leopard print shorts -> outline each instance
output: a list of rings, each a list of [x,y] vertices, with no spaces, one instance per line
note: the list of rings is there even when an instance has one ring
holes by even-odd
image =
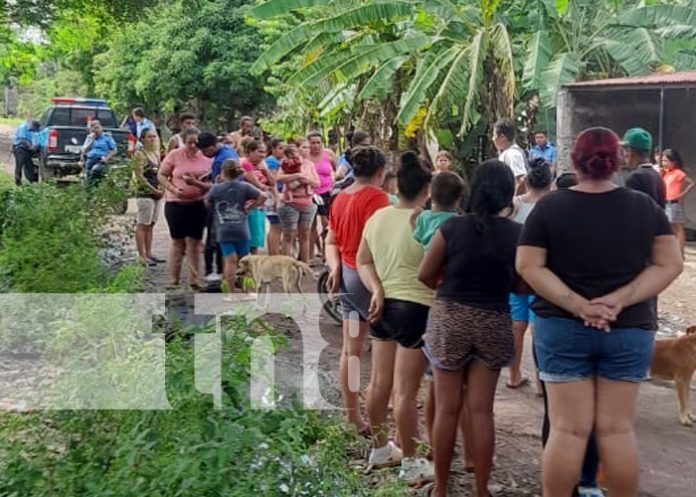
[[[454,371],[462,369],[472,360],[480,361],[490,369],[497,370],[509,365],[514,356],[514,341],[510,313],[479,308],[442,298],[436,298],[431,308],[428,323],[424,351],[433,366],[446,371]]]

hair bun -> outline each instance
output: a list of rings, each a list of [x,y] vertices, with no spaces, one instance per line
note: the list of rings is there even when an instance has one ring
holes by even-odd
[[[401,158],[401,163],[402,167],[411,168],[419,168],[421,167],[419,155],[415,151],[409,150],[402,153]]]

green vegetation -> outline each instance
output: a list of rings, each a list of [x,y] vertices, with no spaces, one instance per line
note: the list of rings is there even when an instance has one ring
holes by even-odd
[[[395,149],[405,144],[387,136],[419,137],[418,146],[433,133],[442,141],[454,138],[459,146],[473,143],[471,138],[485,133],[489,122],[498,117],[513,117],[514,109],[528,109],[530,100],[538,97],[543,112],[527,116],[526,126],[533,126],[537,118],[548,119],[560,86],[570,81],[645,74],[656,71],[681,70],[694,67],[696,52],[696,4],[691,0],[653,0],[639,3],[619,0],[530,0],[469,2],[446,0],[399,0],[379,2],[353,1],[337,4],[329,0],[267,0],[252,10],[250,16],[266,37],[265,50],[251,70],[271,75],[269,91],[282,90],[277,117],[286,127],[291,123],[306,128],[317,119],[325,125],[346,128],[350,123],[368,129],[379,143]],[[309,100],[314,112],[303,111],[301,124],[289,119],[299,103],[306,104],[308,95],[323,95]]]
[[[404,490],[396,483],[387,483],[378,489],[368,486],[366,477],[350,468],[346,449],[358,442],[328,417],[296,407],[288,410],[252,411],[245,399],[249,367],[249,338],[255,335],[243,322],[227,327],[223,348],[223,410],[215,410],[210,397],[197,393],[193,383],[193,351],[181,338],[167,344],[167,395],[174,410],[152,411],[71,411],[0,415],[0,494],[42,496],[65,495],[81,496],[108,495],[123,497],[144,495],[157,496],[188,495],[273,496],[297,495],[318,496],[401,496]],[[199,333],[214,331],[200,328]]]
[[[14,187],[14,179],[11,175],[0,169],[0,195]]]
[[[0,67],[0,83],[18,82],[20,89],[20,111],[38,116],[52,96],[78,96],[107,98],[121,115],[136,105],[143,105],[148,112],[170,113],[176,110],[191,109],[211,126],[229,126],[234,118],[242,114],[268,107],[271,103],[259,79],[250,75],[249,68],[259,54],[261,36],[243,20],[249,0],[199,0],[193,4],[184,0],[135,2],[84,2],[77,0],[22,2],[9,14],[27,25],[42,25],[45,42],[40,44],[20,38],[18,31],[0,30]],[[33,9],[28,8],[25,4],[46,4],[46,16],[38,23]]]
[[[0,117],[0,125],[5,126],[15,127],[20,125],[23,121],[24,120],[20,118],[4,117]]]
[[[189,335],[215,332],[214,326],[192,329],[170,322],[166,324],[167,335],[174,338],[166,345],[166,395],[172,410],[69,410],[22,413],[0,412],[0,495],[69,496],[202,496],[215,495],[246,496],[401,496],[404,488],[394,478],[375,489],[368,477],[352,468],[349,457],[364,445],[337,420],[295,405],[290,409],[267,411],[252,410],[248,398],[251,341],[259,335],[257,323],[225,319],[223,328],[222,409],[215,410],[211,397],[198,393],[194,384],[194,352]],[[117,295],[105,302],[101,294],[141,291],[142,271],[128,266],[112,277],[100,265],[96,248],[99,228],[108,220],[109,206],[120,199],[112,184],[107,183],[99,190],[88,195],[78,187],[61,188],[48,184],[4,190],[0,198],[0,291],[40,293],[84,293],[67,308],[59,310],[74,317],[55,330],[62,317],[50,305],[11,309],[2,319],[0,350],[42,351],[49,362],[62,365],[40,398],[58,398],[62,405],[80,398],[97,408],[116,394],[121,398],[136,399],[150,395],[157,385],[153,376],[154,350],[146,346],[154,338],[144,335],[136,313]],[[265,328],[264,337],[272,337],[277,348],[285,347],[285,341]],[[163,338],[166,329],[155,327],[153,332]],[[0,175],[0,192],[6,175]]]

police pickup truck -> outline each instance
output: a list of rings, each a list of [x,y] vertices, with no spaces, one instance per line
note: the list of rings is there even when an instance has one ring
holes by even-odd
[[[129,129],[120,127],[115,114],[105,100],[86,98],[53,98],[51,106],[46,109],[40,122],[40,129],[38,141],[39,157],[38,172],[39,180],[43,181],[81,173],[80,156],[82,148],[89,131],[89,123],[95,119],[100,121],[106,134],[110,135],[117,144],[118,154],[114,160],[124,159],[134,151],[136,146],[136,138]]]

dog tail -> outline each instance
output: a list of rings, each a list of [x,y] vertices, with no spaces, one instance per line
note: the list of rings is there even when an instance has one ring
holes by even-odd
[[[303,262],[299,261],[295,261],[295,265],[299,270],[301,274],[301,275],[305,275],[309,276],[313,279],[316,279],[316,276],[310,267],[310,266]]]

